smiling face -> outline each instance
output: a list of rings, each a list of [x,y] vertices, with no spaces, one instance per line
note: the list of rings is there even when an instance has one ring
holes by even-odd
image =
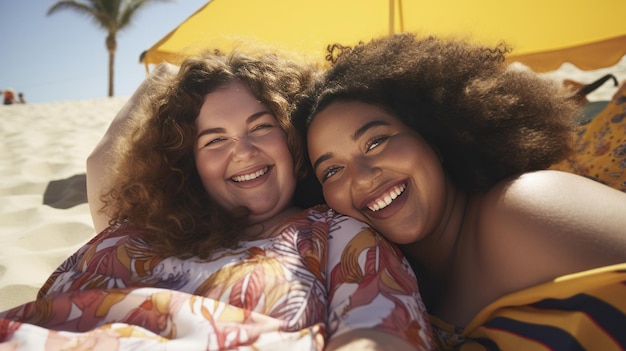
[[[332,103],[316,115],[308,130],[308,150],[316,176],[322,184],[324,196],[329,206],[339,212],[367,222],[393,242],[404,244],[415,242],[435,229],[443,211],[445,188],[445,177],[438,156],[423,138],[396,118],[377,106],[355,101]]]
[[[196,166],[205,188],[210,196],[227,209],[233,209],[240,206],[246,207],[251,211],[250,222],[254,224],[270,219],[285,209],[291,202],[296,183],[293,160],[287,145],[287,137],[269,108],[256,99],[242,83],[234,82],[207,95],[196,120],[197,138],[194,150]]]

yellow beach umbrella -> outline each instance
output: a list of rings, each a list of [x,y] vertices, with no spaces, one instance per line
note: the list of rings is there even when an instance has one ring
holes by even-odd
[[[327,44],[338,43],[349,45],[392,33],[411,32],[421,35],[454,36],[489,45],[503,41],[512,46],[511,60],[519,61],[540,72],[556,69],[564,62],[570,62],[583,69],[594,69],[614,65],[626,52],[626,0],[597,0],[593,1],[567,0],[534,0],[518,1],[494,0],[248,0],[211,0],[141,55],[146,66],[164,61],[177,62],[180,58],[206,48],[215,48],[226,52],[239,45],[255,41],[287,49],[310,58],[324,60]]]

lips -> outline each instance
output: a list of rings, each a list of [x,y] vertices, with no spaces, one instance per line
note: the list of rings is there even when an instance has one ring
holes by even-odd
[[[371,223],[382,221],[392,220],[402,209],[406,208],[406,205],[409,199],[409,194],[410,190],[408,181],[406,179],[402,182],[395,183],[381,189],[381,191],[377,191],[368,199],[364,199],[363,205],[360,209],[360,211],[367,219]]]
[[[263,168],[253,172],[249,173],[236,175],[231,177],[230,179],[234,182],[239,183],[241,183],[254,180],[268,173],[270,168],[269,166],[268,166],[263,167]]]
[[[392,204],[394,200],[395,200],[405,191],[407,187],[406,182],[398,185],[394,186],[383,194],[372,201],[369,202],[366,206],[369,210],[373,212],[377,212],[387,207]]]

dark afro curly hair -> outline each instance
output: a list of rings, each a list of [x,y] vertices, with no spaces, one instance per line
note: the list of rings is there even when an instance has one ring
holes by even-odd
[[[341,53],[333,58],[333,64],[300,105],[293,119],[303,133],[316,115],[334,101],[360,101],[379,106],[394,115],[425,138],[442,156],[444,167],[457,187],[470,192],[483,192],[505,177],[529,171],[544,169],[568,156],[572,152],[571,143],[578,107],[568,91],[556,82],[540,76],[530,70],[508,65],[505,61],[509,49],[504,43],[492,48],[460,40],[431,37],[419,38],[411,34],[399,34],[362,43],[352,48],[344,47]]]

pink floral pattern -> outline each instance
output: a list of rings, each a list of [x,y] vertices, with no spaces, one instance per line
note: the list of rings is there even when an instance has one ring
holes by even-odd
[[[359,328],[372,328],[404,338],[418,349],[432,349],[433,338],[425,310],[420,298],[415,277],[400,251],[363,223],[338,215],[324,207],[318,207],[294,216],[279,236],[244,243],[236,250],[221,250],[208,259],[160,257],[153,253],[139,231],[127,225],[106,229],[65,261],[51,276],[41,289],[37,300],[0,313],[0,345],[28,349],[54,350],[63,348],[117,350],[187,350],[191,349],[220,350],[232,349],[259,350],[322,350],[326,339]]]

